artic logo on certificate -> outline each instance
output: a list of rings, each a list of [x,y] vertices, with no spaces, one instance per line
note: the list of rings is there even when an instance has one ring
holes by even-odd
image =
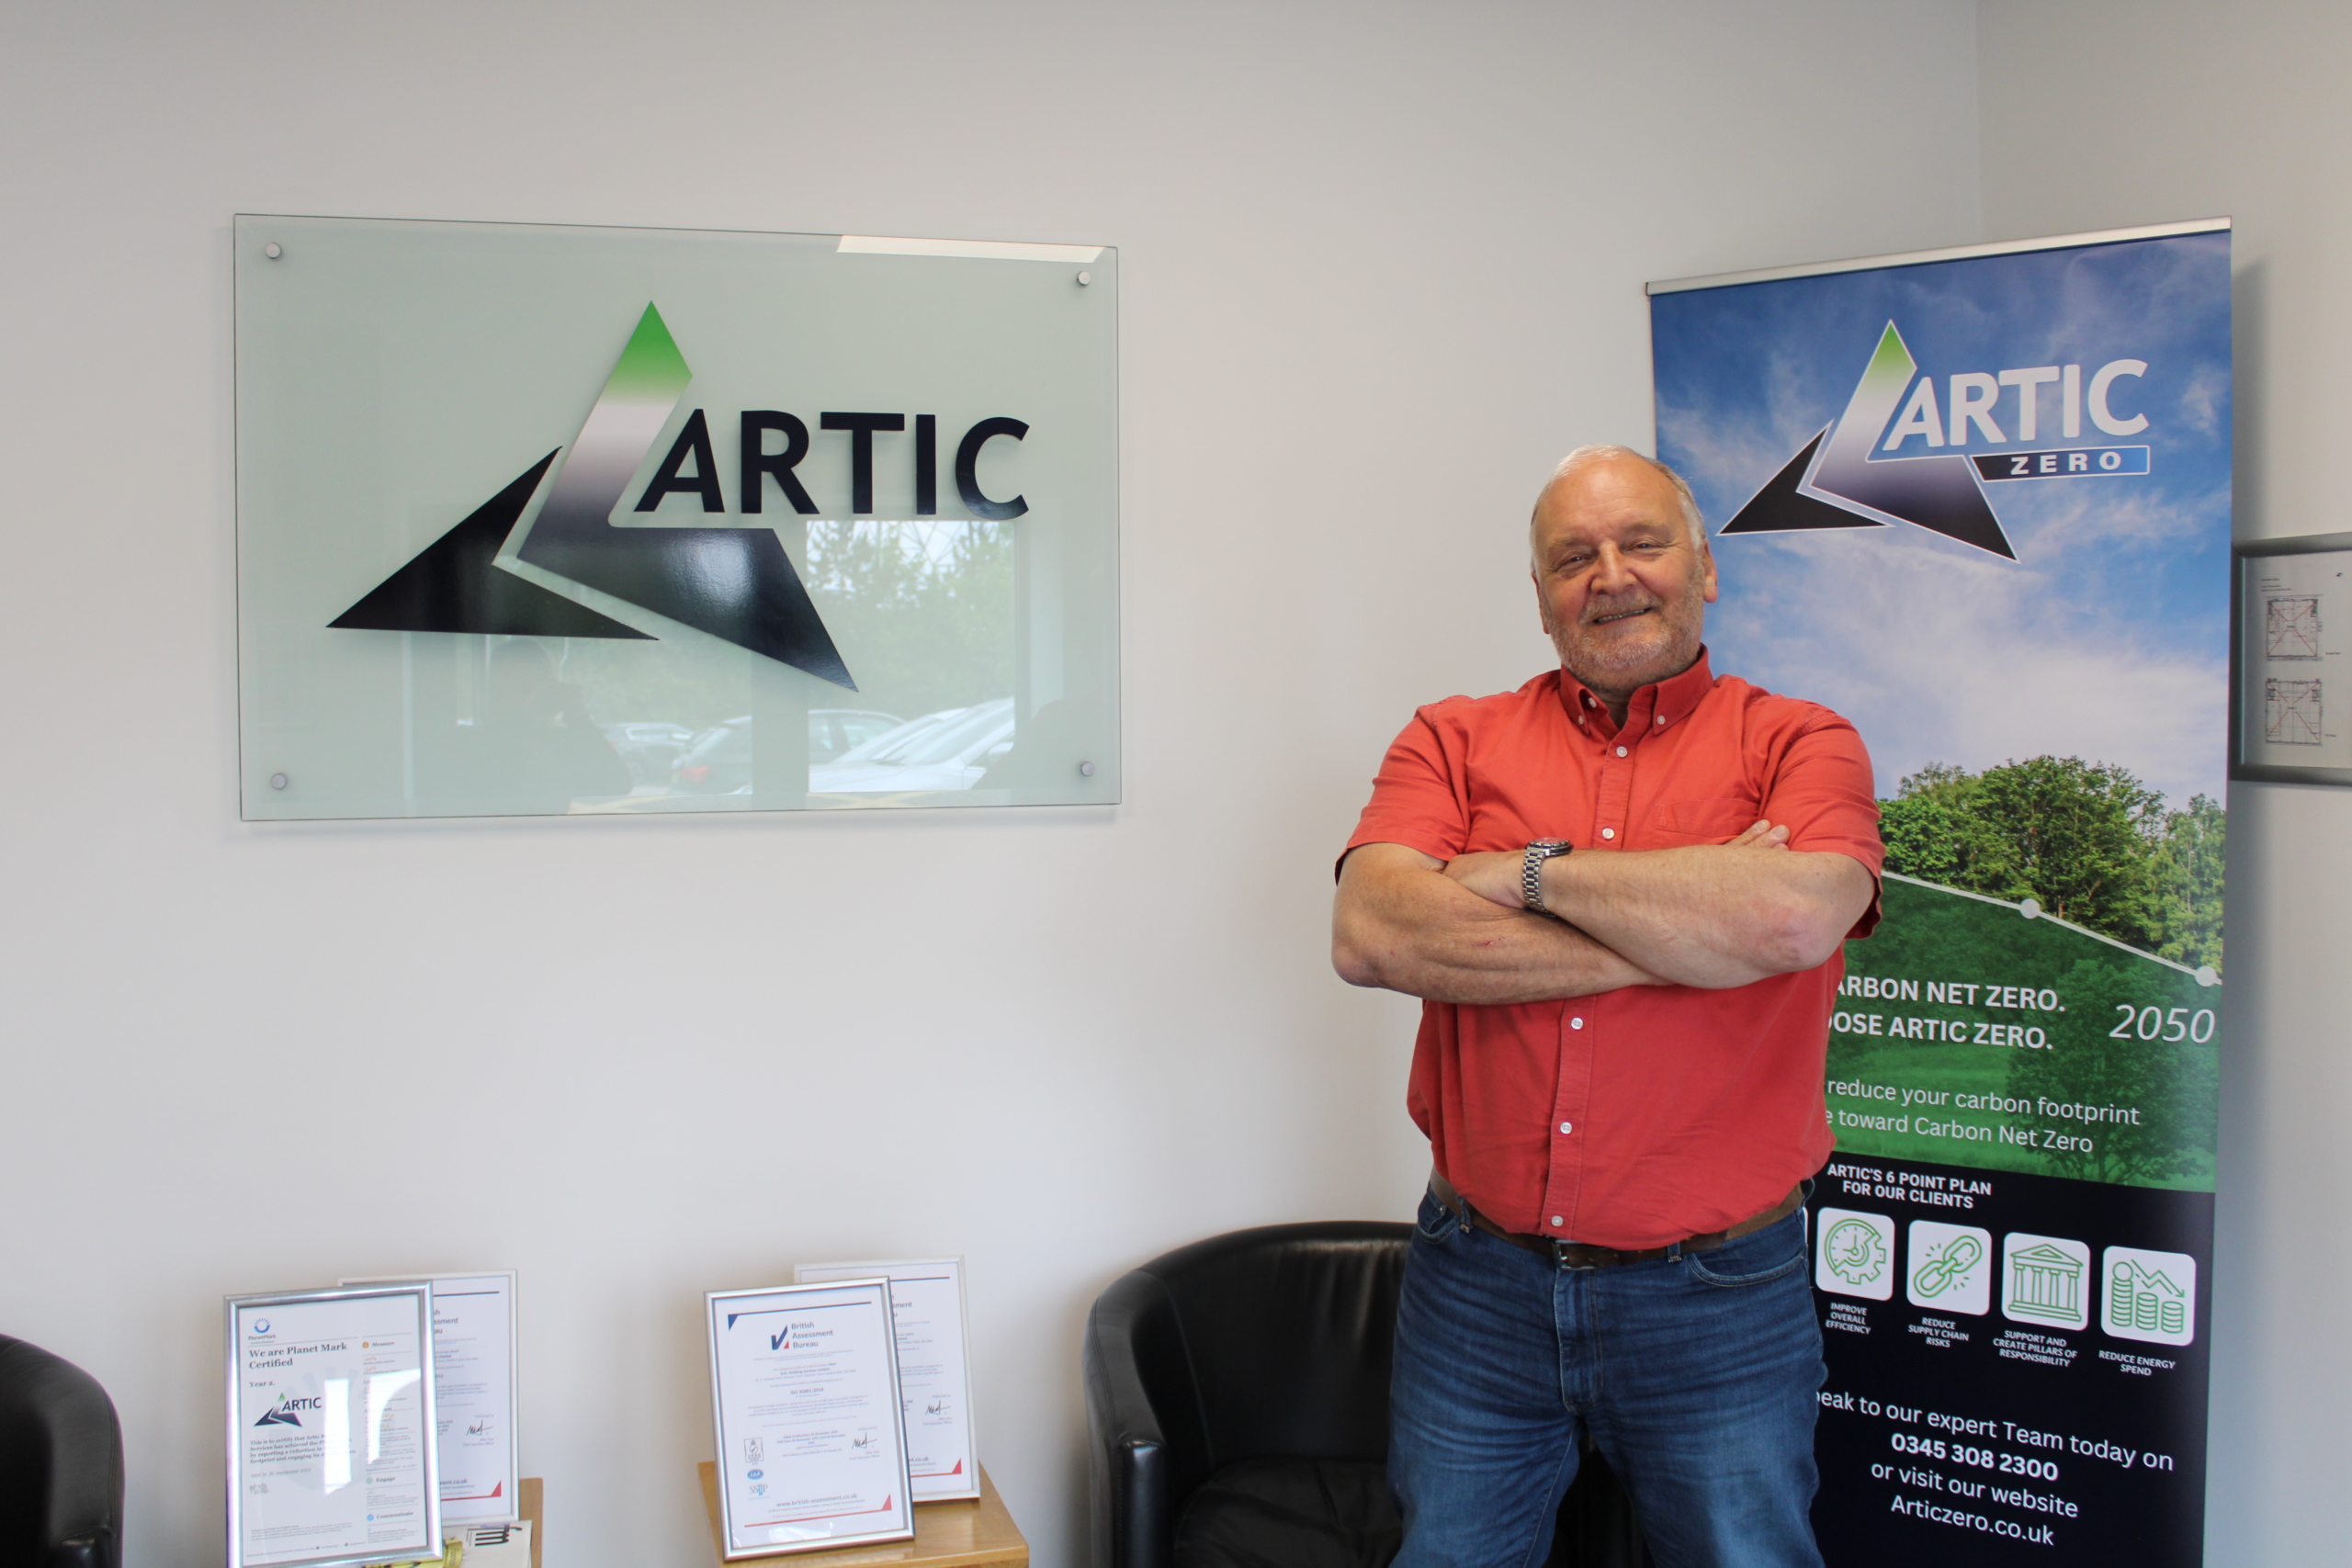
[[[718,1481],[727,1560],[911,1538],[913,1527],[889,1281],[873,1278],[841,1282],[712,1292],[707,1295]]]

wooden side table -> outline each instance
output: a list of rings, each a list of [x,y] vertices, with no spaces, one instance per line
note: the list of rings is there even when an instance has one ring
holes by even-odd
[[[760,1559],[781,1568],[859,1568],[870,1564],[901,1565],[905,1568],[1028,1568],[1029,1550],[983,1467],[979,1472],[982,1494],[979,1499],[917,1503],[913,1506],[914,1540],[845,1548],[765,1554]],[[715,1462],[703,1461],[697,1467],[718,1560],[724,1562],[724,1540]]]

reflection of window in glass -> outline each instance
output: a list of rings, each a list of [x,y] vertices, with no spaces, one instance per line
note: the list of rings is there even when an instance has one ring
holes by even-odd
[[[306,671],[295,639],[285,628],[265,626],[256,632],[256,670],[261,723],[275,728],[296,728],[307,725],[310,720]]]
[[[472,721],[458,726],[459,748],[453,760],[462,793],[526,811],[562,811],[582,798],[612,798],[630,793],[630,773],[608,739],[594,722],[582,690],[561,679],[568,639],[501,636],[474,638],[486,651],[487,668],[474,673]]]
[[[491,637],[483,635],[459,637],[457,657],[453,660],[455,722],[461,727],[470,727],[478,721],[480,707],[480,695],[484,686]]]
[[[989,700],[1012,690],[1015,522],[935,520],[816,520],[807,524],[806,573],[812,598],[854,671],[860,696],[890,712],[928,715]]]

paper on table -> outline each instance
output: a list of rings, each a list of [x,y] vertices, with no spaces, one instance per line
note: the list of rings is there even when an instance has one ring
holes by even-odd
[[[465,1545],[464,1568],[530,1568],[532,1523],[526,1519],[507,1523],[468,1526],[462,1535]]]
[[[805,1283],[854,1278],[885,1278],[890,1280],[897,1351],[903,1396],[910,1482],[916,1501],[979,1497],[980,1491],[971,1416],[961,1258],[954,1258],[806,1265],[796,1269],[796,1280]]]

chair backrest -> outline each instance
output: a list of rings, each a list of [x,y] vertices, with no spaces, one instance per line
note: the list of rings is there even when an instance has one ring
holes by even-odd
[[[123,1473],[119,1425],[111,1401],[96,1380],[72,1363],[21,1340],[0,1336],[0,1568],[119,1568]]]
[[[1272,1457],[1385,1460],[1388,1433],[1388,1389],[1397,1300],[1412,1227],[1380,1222],[1320,1222],[1255,1228],[1209,1238],[1162,1256],[1136,1271],[1160,1282],[1180,1342],[1190,1391],[1154,1389],[1154,1404],[1164,1415],[1182,1404],[1195,1411],[1211,1471],[1247,1459]]]

